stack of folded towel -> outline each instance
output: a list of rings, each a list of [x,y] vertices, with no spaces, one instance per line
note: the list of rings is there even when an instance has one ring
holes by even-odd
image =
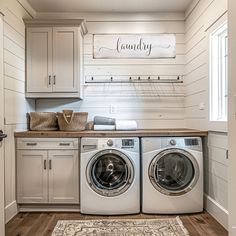
[[[95,116],[94,119],[94,130],[104,130],[108,131],[111,130],[115,130],[116,128],[115,124],[116,120],[112,118],[105,117],[99,116]]]
[[[123,131],[128,130],[137,130],[137,125],[136,121],[130,120],[117,120],[113,118],[104,117],[100,116],[95,116],[94,119],[94,130],[103,130],[107,131],[111,130],[119,130]]]

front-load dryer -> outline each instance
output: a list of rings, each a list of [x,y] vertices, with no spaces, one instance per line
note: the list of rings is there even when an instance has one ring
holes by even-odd
[[[142,212],[146,213],[161,214],[176,214],[200,212],[203,211],[203,158],[201,137],[156,137],[154,138],[142,138],[141,142],[142,148]]]
[[[131,214],[140,213],[140,161],[139,138],[81,138],[81,145],[80,170],[80,193],[81,213],[87,214],[110,215]]]

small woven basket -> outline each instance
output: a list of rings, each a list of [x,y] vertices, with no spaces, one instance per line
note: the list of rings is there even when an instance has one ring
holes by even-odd
[[[57,117],[56,113],[52,112],[30,112],[29,115],[29,126],[30,130],[35,131],[53,131],[58,130],[58,124]]]
[[[63,110],[63,112],[58,112],[57,115],[58,120],[59,128],[61,131],[80,131],[85,130],[86,125],[87,121],[88,113],[86,112],[73,112],[73,110]]]

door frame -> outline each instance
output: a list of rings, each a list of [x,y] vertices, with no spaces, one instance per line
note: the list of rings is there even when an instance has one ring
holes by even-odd
[[[0,235],[5,235],[5,204],[4,200],[5,190],[5,182],[4,178],[5,174],[4,175],[5,168],[4,161],[5,157],[4,148],[4,141],[0,142]],[[4,131],[4,95],[3,66],[3,15],[0,10],[0,129]]]

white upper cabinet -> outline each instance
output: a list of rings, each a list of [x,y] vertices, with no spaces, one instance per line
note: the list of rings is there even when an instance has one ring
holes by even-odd
[[[75,98],[82,98],[83,74],[83,64],[82,60],[83,50],[83,36],[86,30],[85,26],[82,27],[80,20],[80,25],[71,26],[72,22],[69,25],[67,21],[61,21],[59,22],[55,21],[50,24],[45,21],[26,21],[27,35],[27,40],[26,44],[27,56],[27,77],[26,96],[34,98],[48,98],[53,97],[64,98],[68,97]]]
[[[40,92],[38,93],[46,92],[52,92],[51,78],[52,74],[52,28],[40,28],[28,28],[27,31],[27,92],[34,93]]]

